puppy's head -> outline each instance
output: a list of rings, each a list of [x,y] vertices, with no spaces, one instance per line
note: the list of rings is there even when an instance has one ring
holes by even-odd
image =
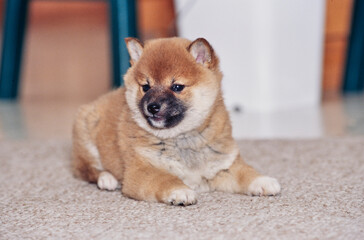
[[[145,46],[138,40],[134,38],[125,39],[130,56],[131,67],[124,77],[126,90],[126,98],[134,119],[139,126],[158,137],[165,138],[175,137],[180,134],[197,128],[204,123],[212,109],[216,99],[220,91],[220,84],[222,76],[218,67],[218,60],[211,46],[205,39],[199,38],[192,42],[179,38],[159,39],[146,42]]]

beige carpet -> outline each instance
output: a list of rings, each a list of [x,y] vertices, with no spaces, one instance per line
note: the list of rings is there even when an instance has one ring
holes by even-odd
[[[199,194],[198,205],[187,207],[175,207],[154,203],[139,202],[124,197],[118,192],[99,191],[96,187],[73,178],[69,170],[70,160],[70,142],[65,141],[31,142],[14,143],[0,142],[0,239],[43,239],[47,238],[56,239],[364,239],[364,138],[342,138],[332,139],[288,141],[240,141],[241,151],[247,162],[264,172],[279,179],[283,189],[281,195],[276,197],[252,197],[214,192]]]

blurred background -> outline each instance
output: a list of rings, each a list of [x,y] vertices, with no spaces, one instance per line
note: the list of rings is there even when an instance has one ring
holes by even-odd
[[[198,37],[205,37],[215,49],[221,61],[221,67],[224,74],[223,86],[227,106],[231,114],[234,136],[238,138],[310,138],[355,135],[364,135],[364,71],[363,0],[242,0],[137,0],[132,10],[135,17],[135,35],[143,41],[154,38],[178,36],[193,40]],[[70,138],[72,120],[77,107],[94,99],[115,87],[112,68],[113,63],[110,28],[110,1],[84,0],[30,0],[28,6],[18,91],[15,98],[3,97],[0,101],[0,140],[27,139]],[[3,41],[7,1],[0,0],[0,34]],[[129,1],[121,0],[116,2],[121,5]],[[1,82],[7,81],[3,76]]]

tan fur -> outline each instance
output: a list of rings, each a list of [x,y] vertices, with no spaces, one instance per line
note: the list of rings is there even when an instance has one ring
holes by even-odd
[[[125,76],[125,88],[116,89],[95,101],[80,108],[75,121],[73,131],[73,166],[75,175],[87,181],[96,183],[102,171],[110,172],[120,182],[123,195],[139,200],[156,201],[180,205],[187,205],[196,203],[194,191],[208,191],[215,190],[257,195],[273,195],[278,193],[280,189],[279,184],[274,185],[275,189],[263,186],[261,182],[270,182],[266,179],[250,184],[260,176],[254,169],[245,164],[232,137],[230,120],[224,104],[221,89],[222,74],[219,69],[218,59],[209,43],[203,39],[192,41],[177,38],[152,40],[143,45],[135,39],[129,38],[126,41],[130,53],[134,56],[131,67]],[[149,126],[138,105],[144,95],[142,88],[147,83],[154,89],[160,89],[154,94],[165,94],[173,83],[183,84],[186,88],[179,93],[172,93],[188,107],[185,117],[179,124],[171,128],[157,129]],[[206,45],[208,55],[203,64],[198,64],[190,52],[191,46],[196,43]],[[144,49],[139,60],[139,52],[133,53],[134,49]]]

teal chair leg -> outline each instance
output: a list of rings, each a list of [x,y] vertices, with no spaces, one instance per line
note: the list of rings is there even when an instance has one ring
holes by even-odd
[[[112,51],[112,59],[113,69],[112,73],[113,77],[113,86],[116,87],[123,85],[123,80],[122,75],[124,75],[129,67],[129,56],[124,42],[124,38],[129,37],[137,37],[136,10],[136,0],[110,0],[109,4],[110,10],[111,35]]]
[[[351,28],[350,38],[347,55],[346,70],[344,77],[343,91],[346,93],[355,92],[362,92],[364,89],[364,1],[358,0],[354,2],[352,23]]]
[[[1,61],[0,82],[0,99],[14,99],[17,97],[19,81],[21,66],[22,52],[27,19],[27,14],[28,10],[29,0],[7,0],[6,3],[4,25],[3,32],[2,55]]]

